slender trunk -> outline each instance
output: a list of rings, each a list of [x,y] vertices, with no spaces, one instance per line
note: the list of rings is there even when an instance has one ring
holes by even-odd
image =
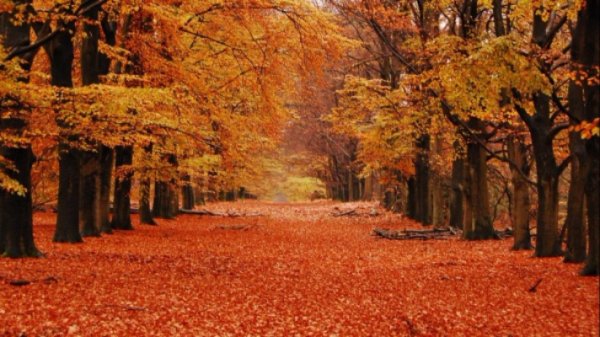
[[[195,204],[194,195],[194,190],[192,184],[191,186],[190,178],[191,177],[186,175],[183,179],[182,194],[183,200],[182,204],[182,208],[186,210],[190,210],[194,208]],[[244,194],[239,197],[244,198]]]
[[[110,220],[110,202],[111,184],[114,161],[114,151],[112,148],[105,146],[101,146],[100,149],[100,212],[99,219],[101,232],[110,234],[112,231]]]
[[[422,135],[417,142],[418,152],[416,156],[415,163],[415,219],[425,225],[431,224],[430,185],[429,151],[430,151],[430,135]]]
[[[140,201],[139,200],[140,207],[139,211],[140,217],[140,223],[150,225],[158,225],[153,218],[152,212],[150,206],[151,178],[148,171],[142,171],[140,179],[139,195]],[[150,144],[144,147],[144,153],[146,157],[151,157],[153,145]]]
[[[513,250],[527,250],[532,249],[529,220],[530,201],[528,187],[528,183],[521,174],[529,175],[530,168],[527,161],[526,148],[523,139],[516,137],[509,137],[507,146],[508,148],[508,158],[518,167],[511,167],[512,190],[512,209],[511,213],[512,223],[514,230],[514,237]]]
[[[369,201],[373,200],[374,194],[374,188],[373,190],[374,185],[373,183],[374,177],[373,173],[370,173],[365,179],[364,189],[363,191],[362,200]]]
[[[453,161],[452,172],[452,184],[451,182],[452,190],[451,200],[450,217],[450,226],[463,229],[464,213],[464,198],[465,200],[464,191],[465,178],[464,167],[464,159],[458,158]]]
[[[354,187],[354,179],[352,169],[349,168],[347,173],[348,181],[347,185],[348,187],[348,201],[351,202],[355,200],[354,195],[355,191]]]
[[[129,146],[117,146],[115,150],[116,162],[116,173],[114,197],[114,212],[111,224],[112,228],[116,229],[129,230],[133,229],[130,214],[130,196],[132,181],[132,175],[131,166],[133,158],[133,147]]]
[[[407,182],[407,188],[408,192],[407,201],[407,215],[411,218],[416,219],[416,202],[417,204],[416,195],[416,188],[415,179],[414,177],[410,177]]]

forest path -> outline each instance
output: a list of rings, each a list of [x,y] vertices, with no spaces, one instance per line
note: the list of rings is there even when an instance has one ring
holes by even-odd
[[[372,218],[374,205],[366,203],[340,204],[320,202],[299,204],[278,204],[255,202],[209,205],[212,211],[233,211],[246,214],[263,213],[258,217],[222,217],[185,215],[173,220],[160,220],[157,227],[136,225],[134,231],[88,239],[80,245],[52,244],[55,214],[41,213],[35,216],[36,241],[47,258],[19,260],[0,259],[0,336],[15,336],[22,332],[29,336],[310,336],[598,336],[598,278],[577,277],[578,265],[564,265],[560,258],[533,259],[530,252],[510,252],[511,241],[467,242],[459,240],[401,241],[381,240],[370,235],[373,227],[402,228],[420,226],[400,216],[386,213]],[[331,214],[350,208],[360,209],[358,217],[336,217]],[[9,284],[15,280],[29,280],[31,284],[19,287]],[[540,279],[536,292],[528,291]]]

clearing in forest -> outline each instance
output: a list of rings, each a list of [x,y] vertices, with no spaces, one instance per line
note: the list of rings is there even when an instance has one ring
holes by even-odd
[[[52,244],[55,215],[50,213],[35,214],[36,241],[47,258],[22,260],[0,259],[0,336],[383,336],[598,336],[598,277],[578,277],[579,265],[563,264],[561,258],[534,259],[531,252],[510,252],[512,240],[472,242],[453,237],[437,240],[384,240],[371,235],[375,227],[394,229],[423,228],[400,215],[386,213],[368,203],[340,204],[325,202],[282,204],[243,202],[208,206],[212,212],[246,216],[213,216],[183,215],[174,220],[159,220],[159,226],[136,226],[135,231],[118,231],[101,239],[90,238],[82,245]],[[337,216],[352,208],[360,210],[351,216]]]

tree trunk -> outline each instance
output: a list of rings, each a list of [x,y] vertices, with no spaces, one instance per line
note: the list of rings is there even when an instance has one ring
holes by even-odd
[[[108,146],[100,145],[99,153],[100,169],[100,202],[99,207],[100,211],[99,220],[101,233],[112,233],[112,229],[110,219],[110,198],[113,168],[114,164],[114,150]],[[116,21],[111,20],[109,15],[105,15],[101,21],[101,25],[106,44],[112,46],[116,46],[116,35],[117,25]],[[110,72],[111,60],[106,54],[98,53],[98,63],[99,75],[106,75]]]
[[[599,248],[600,242],[600,137],[597,135],[587,142],[586,147],[589,164],[588,178],[586,188],[589,240],[588,256],[584,267],[581,273],[585,275],[599,275],[598,265],[600,252]],[[600,26],[597,21],[600,16],[600,0],[588,0],[585,7],[579,13],[576,31],[577,37],[584,42],[579,44],[581,54],[573,61],[579,61],[584,67],[590,78],[598,78],[600,63],[600,41],[598,37],[600,33]],[[590,121],[600,117],[600,86],[597,81],[584,81],[583,86],[584,90],[585,114],[585,120]]]
[[[115,151],[116,161],[116,173],[114,197],[114,212],[111,224],[113,229],[129,230],[133,229],[130,214],[130,196],[133,172],[131,170],[131,166],[133,159],[133,146],[117,146]]]
[[[171,194],[169,183],[167,182],[156,180],[155,185],[155,190],[154,201],[152,210],[154,217],[160,218],[171,219],[175,217],[175,214],[172,213],[172,203]]]
[[[469,195],[470,209],[472,213],[472,218],[470,222],[465,224],[463,231],[464,238],[468,240],[481,240],[497,238],[493,226],[490,213],[489,195],[487,177],[487,155],[484,148],[478,143],[472,142],[467,145],[467,159],[469,174],[469,184],[467,188],[469,189]],[[469,122],[472,129],[482,131],[483,127],[480,120],[472,119]]]
[[[150,206],[151,179],[148,171],[144,169],[141,173],[139,190],[140,206],[139,212],[140,216],[140,223],[150,225],[157,225],[153,218],[152,212]],[[144,147],[144,153],[146,157],[150,158],[152,155],[153,144],[150,144]]]
[[[586,181],[588,177],[589,168],[587,154],[584,141],[578,132],[572,132],[569,136],[569,147],[571,155],[571,179],[569,187],[567,206],[567,216],[565,222],[567,233],[567,248],[564,261],[567,262],[579,263],[584,261],[586,257],[586,242],[585,223],[584,206]],[[583,108],[583,92],[581,87],[571,82],[569,89],[569,107],[571,115],[581,119],[584,117]],[[577,124],[577,121],[571,121],[572,124]]]
[[[512,209],[511,213],[514,236],[513,250],[527,250],[532,249],[529,221],[530,201],[529,195],[528,183],[522,174],[529,175],[530,168],[527,159],[526,147],[522,138],[512,136],[507,139],[508,157],[517,167],[511,167],[512,190]]]
[[[464,198],[465,200],[464,192],[465,180],[464,165],[465,167],[464,159],[458,158],[453,161],[452,172],[452,184],[451,182],[452,189],[450,213],[450,227],[463,229],[464,213]]]
[[[80,171],[80,219],[82,223],[82,236],[100,236],[101,220],[100,161],[101,151],[82,151],[80,161],[82,167]],[[100,66],[99,61],[98,44],[100,33],[98,26],[95,22],[98,20],[99,6],[95,6],[86,13],[85,19],[90,21],[84,21],[80,55],[82,85],[85,86],[99,83],[99,71]],[[88,0],[85,4],[89,5],[92,1]]]
[[[42,255],[35,245],[33,235],[31,167],[35,159],[30,143],[17,147],[11,147],[0,143],[0,155],[13,164],[15,170],[0,168],[6,175],[20,184],[26,190],[22,196],[0,188],[0,256],[6,256],[14,258],[27,256],[37,257]],[[9,51],[16,47],[30,44],[30,26],[27,22],[16,27],[12,21],[12,13],[1,13],[0,18],[0,34],[3,39],[4,48]],[[27,126],[24,120],[16,118],[0,120],[0,133],[12,128],[11,132],[20,136]],[[21,65],[24,70],[29,71],[31,65],[25,56],[21,61]],[[32,1],[12,1],[16,5],[28,5]],[[26,77],[23,81],[28,81]]]
[[[600,154],[600,138],[597,137],[589,141],[588,145],[590,156],[590,169],[586,189],[588,217],[588,228],[589,234],[588,255],[581,273],[583,275],[599,275],[600,241]],[[598,11],[598,6],[594,8]],[[595,103],[600,103],[597,99]]]
[[[407,182],[407,188],[408,192],[407,201],[407,216],[411,218],[416,219],[416,202],[417,204],[416,195],[416,188],[415,179],[414,177],[410,177]]]
[[[416,173],[414,182],[415,184],[415,220],[420,222],[424,225],[428,225],[431,224],[430,185],[429,151],[430,151],[430,135],[422,135],[417,142],[417,146],[418,152],[415,161],[415,171]]]
[[[54,236],[54,242],[60,242],[77,243],[83,241],[79,229],[79,192],[80,174],[79,155],[77,150],[70,148],[65,144],[59,144],[59,180],[58,203],[58,210],[56,230]]]
[[[57,225],[54,237],[54,242],[68,242],[73,243],[82,242],[79,227],[79,194],[80,174],[79,151],[69,146],[67,141],[77,141],[77,136],[69,134],[69,130],[72,126],[65,119],[58,111],[57,123],[66,135],[61,136],[69,139],[60,141],[59,148],[59,180]],[[72,67],[74,56],[74,49],[72,41],[72,35],[75,30],[74,23],[69,23],[65,29],[59,32],[46,48],[49,54],[51,62],[51,84],[60,87],[73,87],[72,74]]]
[[[82,236],[100,236],[101,220],[101,212],[100,203],[101,199],[100,182],[100,168],[99,153],[89,152],[80,152],[81,159],[80,180],[80,210],[81,232]]]
[[[101,232],[110,234],[112,231],[110,220],[110,194],[111,190],[112,174],[114,163],[114,151],[112,148],[105,146],[100,146],[100,212],[99,219]]]
[[[139,192],[140,198],[140,208],[139,212],[140,216],[140,223],[148,225],[158,225],[153,218],[152,212],[150,206],[150,197],[151,181],[149,176],[145,175],[145,176],[141,177],[140,182]]]
[[[182,194],[183,199],[182,204],[182,208],[186,210],[191,210],[194,208],[195,204],[195,199],[193,186],[191,185],[190,178],[189,176],[185,176],[183,179]],[[244,198],[243,194],[239,197]]]

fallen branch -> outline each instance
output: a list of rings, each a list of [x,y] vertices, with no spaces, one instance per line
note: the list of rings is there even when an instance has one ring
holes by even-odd
[[[373,231],[373,235],[383,238],[393,240],[420,240],[439,239],[443,239],[457,235],[458,231],[452,228],[436,228],[429,230],[411,230],[395,231],[387,229],[375,228]]]
[[[358,215],[356,211],[356,209],[349,209],[351,210],[346,210],[335,212],[331,214],[334,217],[351,216],[353,216]]]
[[[220,225],[216,227],[217,229],[224,230],[244,231],[247,231],[253,228],[255,226],[251,225],[242,224],[238,225]]]
[[[537,290],[537,288],[542,281],[543,279],[541,278],[537,280],[534,285],[530,287],[528,291],[532,293],[535,293]]]
[[[192,210],[188,210],[180,209],[179,212],[181,214],[193,215],[208,216],[231,217],[257,217],[264,215],[260,213],[239,213],[231,211],[223,212],[212,211],[206,209]]]

